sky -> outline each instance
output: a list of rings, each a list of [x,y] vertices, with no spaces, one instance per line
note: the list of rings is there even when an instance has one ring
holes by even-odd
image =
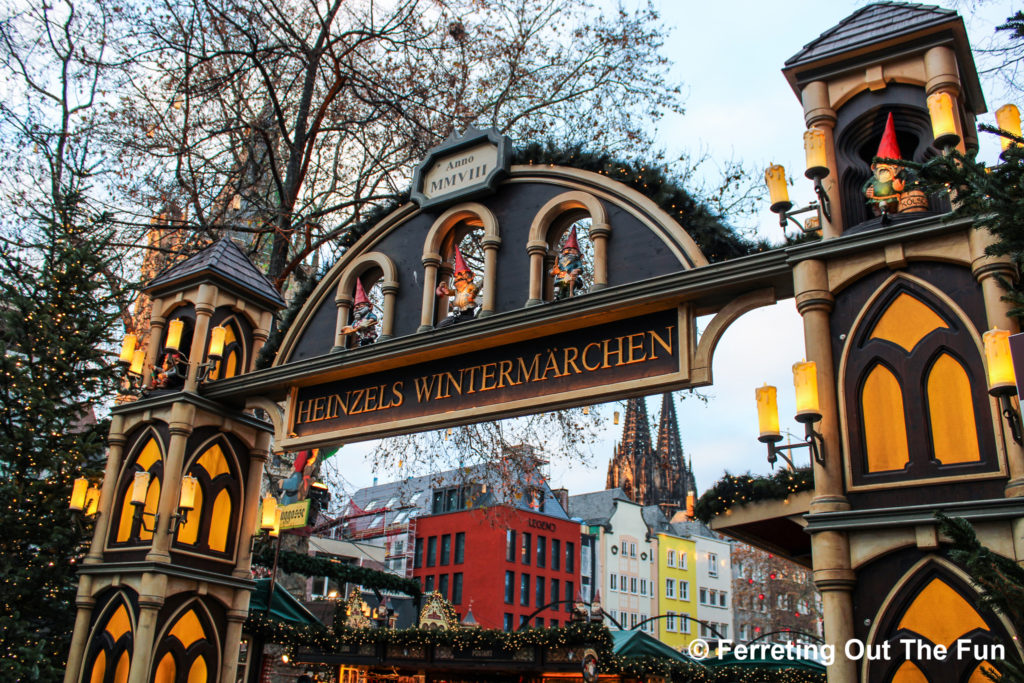
[[[801,103],[780,72],[784,62],[803,46],[869,2],[788,0],[771,2],[742,0],[711,2],[680,1],[655,3],[670,34],[662,53],[672,62],[672,77],[686,85],[686,113],[658,122],[657,139],[669,156],[706,150],[714,161],[741,160],[757,171],[779,162],[798,180],[790,190],[790,199],[800,207],[813,200],[812,183],[803,179],[804,155],[801,137],[805,129]],[[725,332],[715,352],[712,369],[714,384],[700,391],[706,401],[679,394],[676,406],[684,452],[691,457],[699,490],[705,490],[727,472],[769,473],[765,446],[758,442],[754,388],[765,383],[777,386],[782,430],[802,435],[802,427],[789,417],[795,413],[791,365],[804,359],[802,324],[792,299],[745,314]],[[599,407],[603,428],[600,440],[591,447],[587,464],[554,456],[547,470],[553,488],[567,487],[571,495],[604,489],[608,462],[623,428],[612,424],[612,410],[624,411],[623,402]],[[961,11],[975,50],[989,43],[995,27],[1020,7],[1007,1],[981,0],[941,5]],[[372,444],[345,445],[341,453],[326,463],[344,471],[344,478],[351,487],[370,486],[376,473],[386,482],[393,475],[374,472],[368,457]],[[993,111],[1010,100],[1001,82],[981,75],[989,111],[978,121],[995,125]],[[757,233],[774,242],[783,240],[783,233],[765,198]],[[980,158],[995,161],[1000,144],[990,136],[983,135]],[[648,397],[647,406],[655,438],[661,396]],[[806,449],[796,450],[798,460],[807,461]],[[979,54],[979,71],[988,65]]]

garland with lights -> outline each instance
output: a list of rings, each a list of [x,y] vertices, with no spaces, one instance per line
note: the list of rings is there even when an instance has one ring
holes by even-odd
[[[798,667],[780,669],[758,666],[713,666],[714,660],[707,660],[710,667],[702,663],[686,662],[651,656],[630,657],[610,655],[600,657],[600,665],[602,673],[617,673],[627,677],[644,680],[651,676],[660,676],[674,683],[825,683],[827,676],[823,673]]]
[[[719,515],[724,514],[737,505],[767,500],[784,500],[794,493],[810,490],[814,488],[813,473],[809,467],[795,470],[782,469],[769,476],[748,474],[738,475],[726,474],[699,498],[694,509],[695,517],[706,524]]]
[[[282,549],[278,554],[277,566],[280,571],[291,574],[298,574],[309,577],[327,577],[341,584],[348,583],[357,584],[372,589],[392,591],[406,594],[418,599],[422,592],[418,581],[365,567],[337,562],[329,559],[315,557]],[[252,562],[263,567],[272,567],[274,563],[274,551],[268,544],[258,545],[253,554]]]

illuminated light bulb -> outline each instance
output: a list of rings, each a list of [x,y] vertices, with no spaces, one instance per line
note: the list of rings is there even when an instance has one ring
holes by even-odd
[[[84,509],[86,501],[86,493],[89,486],[88,480],[83,476],[74,480],[69,506],[69,509],[79,511]]]
[[[198,484],[197,478],[193,476],[185,476],[182,480],[180,496],[179,497],[179,509],[186,510],[192,510],[195,506],[195,497]]]
[[[134,334],[126,334],[123,341],[119,357],[119,361],[123,363],[129,364],[132,362],[137,343],[137,336]]]
[[[1012,134],[1017,137],[1021,137],[1021,122],[1020,113],[1017,107],[1012,104],[1007,104],[999,108],[995,114],[998,127],[1002,130]],[[1002,150],[1004,150],[1018,143],[1006,137],[1000,137]]]
[[[755,390],[755,396],[757,403],[759,430],[759,439],[763,442],[772,442],[781,440],[777,403],[777,392],[776,387],[767,384]]]
[[[145,503],[147,493],[151,474],[147,471],[140,471],[135,473],[132,488],[131,499],[131,503],[137,505]]]
[[[211,331],[208,352],[209,359],[219,360],[223,355],[225,341],[227,328],[223,326],[216,326]]]
[[[826,150],[826,139],[825,132],[819,128],[810,128],[803,134],[806,163],[805,176],[809,178],[823,178],[829,174]]]
[[[986,360],[989,389],[991,395],[1011,395],[1017,392],[1015,373],[1009,343],[1010,333],[1006,330],[994,328],[983,334],[983,342]]]
[[[268,495],[263,498],[262,502],[261,523],[260,528],[268,532],[274,528],[275,520],[275,516],[277,508],[277,500],[272,496]]]
[[[802,422],[814,422],[821,418],[819,401],[816,368],[816,364],[812,361],[809,362],[798,362],[793,365],[794,383],[796,394],[796,401],[797,409],[796,420]]]
[[[935,139],[935,146],[939,148],[951,147],[959,141],[955,123],[952,97],[946,92],[935,92],[927,98],[927,105],[931,119],[933,135]]]
[[[793,206],[789,199],[784,167],[780,165],[774,164],[768,167],[765,172],[765,179],[769,190],[770,196],[771,206],[770,210],[774,212],[786,211]]]
[[[180,347],[181,339],[184,326],[184,321],[180,319],[175,319],[168,323],[166,340],[164,346],[165,350],[172,351],[178,351]]]

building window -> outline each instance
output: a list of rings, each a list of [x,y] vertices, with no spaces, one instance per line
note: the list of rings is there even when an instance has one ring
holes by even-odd
[[[520,599],[520,605],[529,607],[530,602],[530,576],[526,574],[521,574]]]
[[[650,622],[647,622],[648,615],[642,612],[639,616],[639,622],[641,630],[646,631],[651,627]]]
[[[535,585],[535,607],[539,608],[545,605],[545,584],[544,577],[538,576]]]
[[[691,634],[691,628],[690,619],[688,615],[683,615],[681,619],[681,632],[685,634]]]
[[[461,564],[464,562],[465,542],[465,532],[458,532],[455,537],[454,564]]]
[[[630,577],[630,592],[636,595],[637,591],[637,577]]]
[[[564,612],[570,612],[572,607],[572,600],[574,599],[573,586],[573,582],[569,581],[566,581],[564,587]]]
[[[575,569],[575,545],[571,542],[566,542],[565,567],[566,572],[570,573],[574,573]]]
[[[630,543],[630,557],[635,558],[637,555],[637,548],[636,543]]]
[[[549,623],[551,628],[557,628],[559,625],[559,621],[555,619],[551,619]]]
[[[547,548],[546,537],[542,536],[538,536],[536,546],[536,566],[542,568],[546,566]]]
[[[510,571],[505,571],[505,604],[512,604],[514,600],[514,572]]]
[[[626,540],[622,540],[621,543],[621,555],[622,557],[626,557],[628,552],[628,543]]]
[[[739,631],[741,640],[749,640],[748,635],[749,629],[748,625],[744,624],[745,625],[741,625]]]
[[[689,582],[681,580],[678,582],[679,592],[679,600],[690,601],[689,590]]]
[[[428,537],[427,546],[427,554],[426,567],[434,567],[436,563],[437,547],[437,536]]]
[[[551,570],[560,570],[561,564],[561,542],[557,539],[551,539]]]
[[[687,552],[681,551],[679,554],[678,568],[685,570],[687,569]]]
[[[703,605],[707,603],[707,588],[699,588],[699,603]]]
[[[675,599],[675,579],[670,578],[666,578],[665,583],[665,597]]]
[[[510,613],[504,613],[503,629],[507,632],[512,631],[513,627],[513,615]]]
[[[447,566],[450,560],[451,542],[451,535],[447,534],[441,537],[441,548],[440,565]]]
[[[640,595],[647,595],[647,580],[645,579],[640,579]]]
[[[541,628],[544,627],[544,621],[542,617],[536,617],[535,622],[535,627]]]
[[[717,554],[713,553],[708,553],[708,572],[710,576],[717,577],[718,575],[718,561]]]
[[[614,573],[610,573],[610,590],[615,591],[617,590],[617,575]]]
[[[456,605],[461,604],[462,600],[463,577],[463,573],[455,573],[453,576],[451,602]]]
[[[559,600],[560,592],[560,580],[552,578],[550,581],[550,598],[553,602]],[[557,605],[553,608],[557,610]]]
[[[727,594],[724,590],[719,593],[719,607],[727,607]]]
[[[424,588],[424,592],[429,594],[434,591],[435,587],[435,576],[431,575],[426,577],[425,582]]]
[[[448,599],[449,578],[448,574],[441,574],[438,579],[438,592],[446,599]]]
[[[709,589],[709,599],[708,604],[711,606],[717,606],[718,599],[717,598],[717,589]]]
[[[630,624],[631,628],[635,628],[637,626],[638,620],[637,616],[639,616],[635,613],[630,613]]]
[[[666,562],[668,567],[675,567],[675,551],[670,548],[667,552]]]
[[[423,564],[423,538],[416,538],[415,543],[414,568],[421,568]]]
[[[519,620],[519,626],[520,628],[527,624],[527,615],[520,615]]]
[[[521,541],[521,563],[525,565],[530,565],[531,543],[531,535],[523,531]]]
[[[506,560],[510,562],[514,562],[516,558],[516,532],[509,528],[506,532]]]

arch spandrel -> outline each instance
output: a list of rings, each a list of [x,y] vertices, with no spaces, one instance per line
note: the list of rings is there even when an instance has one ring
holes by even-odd
[[[707,260],[690,235],[652,200],[623,184],[596,173],[566,167],[544,166],[515,166],[493,195],[439,212],[426,212],[411,204],[399,208],[370,229],[326,274],[288,330],[274,365],[280,365],[329,353],[334,346],[338,312],[336,296],[344,274],[370,251],[385,256],[394,264],[398,285],[394,300],[393,338],[416,334],[421,327],[424,275],[424,253],[433,236],[436,243],[438,219],[443,213],[463,210],[468,215],[486,208],[485,232],[500,235],[496,270],[500,274],[490,297],[496,315],[523,308],[530,291],[530,265],[527,247],[541,211],[558,213],[551,203],[559,197],[577,197],[566,210],[587,209],[608,226],[607,286],[622,285],[707,265]]]

